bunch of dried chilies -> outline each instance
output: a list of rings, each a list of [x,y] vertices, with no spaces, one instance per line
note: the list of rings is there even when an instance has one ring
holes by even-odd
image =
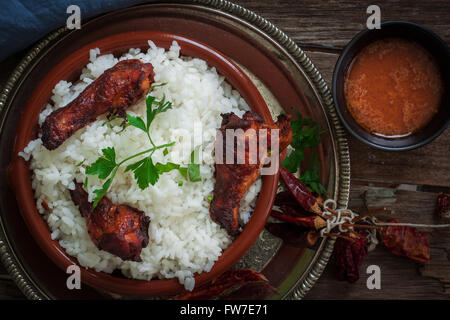
[[[408,258],[419,263],[427,263],[430,258],[430,249],[428,237],[407,223],[403,224],[394,219],[384,223],[372,216],[360,216],[349,210],[338,210],[329,206],[329,202],[335,205],[334,201],[324,200],[319,196],[315,196],[289,171],[281,166],[280,175],[284,183],[285,189],[277,194],[271,216],[276,219],[266,224],[266,229],[274,235],[282,239],[285,244],[297,247],[306,247],[313,248],[321,236],[335,236],[337,239],[334,247],[333,260],[339,279],[354,282],[358,280],[360,264],[370,249],[373,249],[380,239],[385,248],[391,253]],[[192,300],[197,299],[246,297],[246,299],[259,299],[277,291],[268,282],[264,275],[253,270],[229,270],[210,283],[203,285],[190,292],[185,292],[174,298]],[[450,196],[441,193],[437,200],[436,215],[441,219],[448,219],[450,215]],[[239,295],[228,294],[239,287]],[[448,223],[428,227],[449,227]]]
[[[336,203],[332,200],[323,201],[321,196],[316,197],[289,171],[281,166],[280,173],[286,190],[278,193],[275,202],[275,208],[270,216],[279,220],[279,223],[270,222],[266,226],[267,230],[276,236],[281,238],[285,243],[297,247],[313,247],[319,238],[325,236],[332,236],[337,237],[335,245],[333,258],[337,271],[339,279],[354,282],[359,279],[359,267],[363,258],[367,255],[369,248],[373,249],[379,240],[389,252],[422,263],[428,262],[430,258],[430,249],[428,236],[418,231],[413,227],[448,227],[448,224],[436,225],[425,225],[402,223],[393,219],[385,223],[372,216],[360,216],[350,210],[344,209],[336,210]],[[437,203],[437,212],[440,218],[448,217],[450,210],[450,196],[440,193]]]

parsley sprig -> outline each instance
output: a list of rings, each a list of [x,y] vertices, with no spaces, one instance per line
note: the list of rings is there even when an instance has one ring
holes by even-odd
[[[198,163],[198,157],[199,157],[198,153],[201,146],[202,145],[197,145],[199,146],[195,147],[191,154],[190,158],[190,162],[187,168],[187,172],[188,174],[189,180],[194,182],[201,181],[200,168],[199,164]]]
[[[317,123],[313,122],[310,118],[302,117],[302,115],[297,112],[297,118],[291,122],[291,127],[293,134],[293,139],[291,144],[292,150],[282,163],[282,166],[292,173],[296,173],[299,169],[304,159],[305,151],[306,148],[313,148],[320,144],[320,134],[323,132]],[[307,188],[319,194],[324,194],[326,191],[320,180],[319,169],[319,162],[316,154],[313,154],[310,165],[310,168],[306,170],[300,170],[300,176],[299,180],[306,185]]]
[[[142,155],[146,155],[146,157],[126,166],[125,172],[131,171],[140,189],[144,190],[151,185],[155,185],[159,178],[160,174],[174,170],[178,170],[183,177],[192,181],[201,181],[199,167],[191,169],[192,163],[186,167],[168,161],[166,164],[158,163],[153,163],[152,156],[157,149],[164,149],[163,154],[168,155],[167,148],[173,146],[175,142],[160,145],[156,145],[152,139],[150,133],[150,128],[153,121],[158,114],[165,112],[172,108],[172,103],[166,100],[164,95],[161,100],[157,100],[154,96],[148,94],[146,98],[146,122],[141,117],[128,114],[126,115],[128,123],[123,127],[131,126],[135,127],[145,132],[152,146],[151,148],[145,150],[132,155],[120,161],[116,160],[116,151],[114,147],[108,147],[102,150],[102,155],[96,161],[86,168],[86,175],[96,175],[99,179],[106,180],[100,189],[94,190],[95,196],[93,204],[93,209],[97,206],[99,202],[106,194],[119,168],[127,162]],[[153,88],[166,84],[162,84],[151,86],[149,93]],[[191,154],[191,163],[193,157]]]

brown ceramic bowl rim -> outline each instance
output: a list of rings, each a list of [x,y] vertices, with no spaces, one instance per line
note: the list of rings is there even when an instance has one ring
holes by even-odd
[[[109,53],[126,52],[129,48],[148,47],[147,40],[152,40],[159,47],[168,48],[175,39],[180,46],[182,55],[199,58],[205,60],[209,66],[214,66],[241,95],[246,101],[253,111],[257,112],[267,121],[272,122],[270,112],[263,98],[249,77],[234,63],[217,51],[209,46],[187,37],[164,32],[152,31],[138,31],[118,34],[93,41],[66,57],[47,74],[42,82],[38,84],[27,103],[18,128],[11,162],[8,169],[10,183],[15,193],[20,210],[25,222],[33,237],[40,247],[55,264],[65,272],[70,265],[78,264],[77,260],[66,253],[57,241],[51,239],[49,230],[47,225],[37,210],[31,185],[31,173],[26,161],[17,154],[35,137],[38,115],[50,98],[53,87],[61,80],[66,80],[72,70],[84,67],[89,61],[89,50],[93,48],[99,48],[102,54]],[[222,254],[209,272],[204,272],[195,275],[196,287],[208,282],[227,270],[241,258],[257,238],[264,227],[274,200],[278,184],[278,174],[270,176],[263,176],[263,184],[252,216],[242,232]],[[141,296],[173,295],[183,291],[183,286],[179,284],[177,279],[155,280],[150,281],[120,278],[101,272],[81,267],[81,278],[83,282],[98,289],[127,296]]]

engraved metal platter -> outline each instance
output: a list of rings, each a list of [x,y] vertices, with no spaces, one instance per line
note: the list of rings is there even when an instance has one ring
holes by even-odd
[[[184,35],[210,45],[237,63],[250,77],[266,101],[274,116],[282,111],[293,114],[296,110],[318,123],[326,131],[322,136],[322,141],[316,150],[321,166],[321,178],[326,187],[328,197],[335,199],[340,207],[347,207],[349,194],[350,168],[349,154],[346,137],[338,119],[328,87],[310,59],[287,35],[265,19],[246,9],[227,1],[197,1],[158,3],[137,6],[99,16],[83,24],[81,30],[72,31],[62,28],[52,33],[34,47],[19,64],[7,82],[0,97],[0,165],[0,253],[2,262],[18,286],[28,299],[97,299],[108,298],[112,296],[85,285],[81,290],[68,290],[65,285],[67,274],[57,268],[34,242],[18,210],[14,195],[8,185],[7,171],[17,124],[23,111],[23,106],[39,76],[51,67],[48,63],[50,57],[68,53],[81,47],[96,37],[121,32],[141,30],[158,30]],[[277,292],[258,298],[273,299],[299,299],[304,297],[320,276],[328,261],[333,250],[334,238],[322,238],[314,249],[302,249],[290,247],[264,230],[250,249],[234,268],[249,268],[263,272]]]

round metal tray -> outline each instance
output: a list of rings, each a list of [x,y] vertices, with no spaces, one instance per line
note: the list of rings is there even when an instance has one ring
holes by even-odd
[[[348,147],[344,132],[339,122],[328,87],[318,71],[303,51],[285,34],[268,21],[248,10],[227,1],[209,1],[205,0],[177,3],[160,3],[129,8],[95,18],[84,24],[80,31],[72,31],[62,28],[52,33],[33,48],[16,68],[6,84],[0,97],[0,147],[2,151],[0,158],[1,167],[6,169],[9,162],[16,128],[27,96],[53,58],[80,47],[101,35],[119,31],[150,29],[175,33],[188,36],[210,45],[237,62],[251,77],[273,110],[282,105],[287,113],[292,107],[319,123],[326,131],[317,150],[321,164],[321,177],[326,184],[328,196],[335,199],[340,207],[347,207],[349,193],[350,167]],[[105,294],[87,286],[79,290],[67,290],[64,283],[67,275],[52,263],[33,241],[18,210],[13,194],[7,184],[7,173],[5,169],[1,171],[0,214],[0,250],[1,260],[19,287],[29,299],[88,298],[104,298]],[[334,239],[328,238],[322,239],[315,249],[298,249],[287,246],[267,232],[263,232],[258,240],[235,268],[252,268],[263,272],[278,290],[276,294],[264,298],[273,299],[300,299],[307,293],[320,276],[328,261],[333,249]]]

